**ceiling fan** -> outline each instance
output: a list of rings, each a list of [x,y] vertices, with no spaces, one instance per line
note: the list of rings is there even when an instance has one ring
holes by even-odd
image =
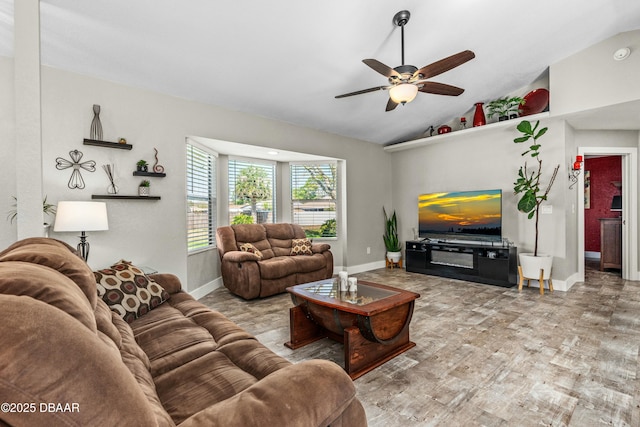
[[[418,92],[430,93],[441,95],[457,96],[463,93],[464,89],[455,86],[429,81],[429,79],[452,69],[474,58],[475,54],[471,50],[466,50],[435,62],[419,69],[412,65],[404,65],[404,26],[408,23],[410,16],[410,11],[404,10],[395,14],[393,20],[394,24],[401,27],[401,43],[402,65],[392,68],[374,59],[364,59],[363,62],[375,71],[388,78],[389,84],[384,86],[379,86],[339,95],[334,98],[342,98],[382,90],[389,90],[390,97],[385,111],[391,111],[399,104],[404,104],[413,100]]]

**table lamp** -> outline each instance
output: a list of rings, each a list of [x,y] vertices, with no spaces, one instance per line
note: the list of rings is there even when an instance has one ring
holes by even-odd
[[[108,230],[108,220],[106,207],[106,203],[102,202],[76,201],[59,201],[57,207],[57,212],[54,227],[54,232],[68,232],[81,231],[80,242],[77,246],[77,250],[85,261],[88,260],[90,245],[86,238],[85,231],[97,231]]]

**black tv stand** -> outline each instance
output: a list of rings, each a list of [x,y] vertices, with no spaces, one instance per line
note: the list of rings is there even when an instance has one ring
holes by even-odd
[[[463,243],[419,240],[419,241],[406,241],[406,271],[427,274],[458,279],[506,287],[514,286],[517,282],[517,248],[513,246],[493,245],[489,242],[475,244],[471,243],[467,244]]]

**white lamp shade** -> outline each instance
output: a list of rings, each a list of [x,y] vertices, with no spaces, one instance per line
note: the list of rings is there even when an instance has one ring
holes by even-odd
[[[54,227],[54,231],[58,232],[85,231],[93,231],[108,230],[108,220],[106,207],[106,203],[102,202],[74,201],[60,201],[57,206],[57,210]]]
[[[395,102],[399,104],[402,103],[410,102],[417,96],[418,88],[415,84],[403,83],[398,85],[394,86],[389,90],[390,98]]]

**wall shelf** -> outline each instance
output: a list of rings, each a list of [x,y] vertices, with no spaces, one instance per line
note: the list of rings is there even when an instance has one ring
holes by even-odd
[[[407,141],[390,145],[383,147],[384,151],[389,152],[397,152],[426,146],[443,142],[452,138],[456,138],[468,136],[488,131],[502,129],[510,127],[515,128],[523,120],[528,120],[534,122],[538,120],[549,118],[549,111],[508,120],[491,123],[482,126],[474,127],[443,134],[439,134],[428,137]]]
[[[134,171],[133,174],[135,176],[140,176],[159,177],[166,177],[166,173],[148,172],[138,171]]]
[[[124,195],[119,195],[115,194],[117,195],[92,195],[92,199],[110,199],[133,200],[159,200],[162,198],[159,196],[146,196]]]
[[[84,145],[90,145],[111,148],[122,149],[127,150],[131,150],[133,145],[129,144],[124,144],[113,142],[89,139],[84,139],[83,142]]]

